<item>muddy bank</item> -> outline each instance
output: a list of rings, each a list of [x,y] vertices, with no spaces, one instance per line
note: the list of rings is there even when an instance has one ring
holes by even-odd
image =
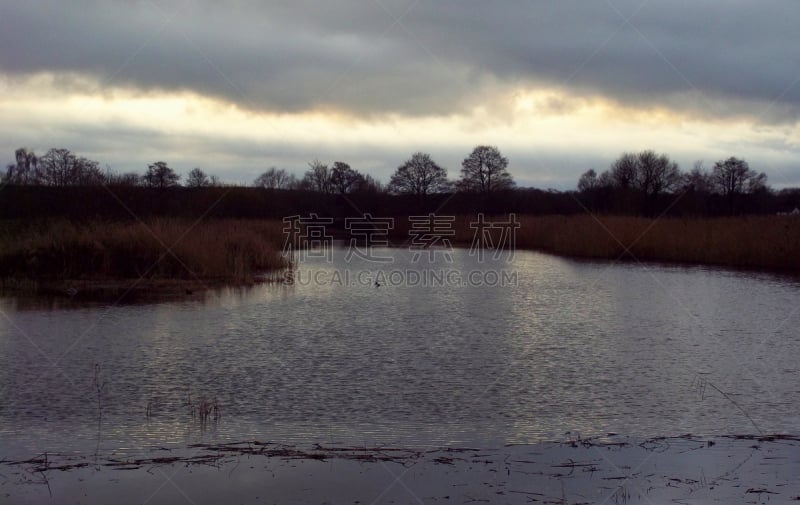
[[[4,461],[0,466],[0,498],[6,503],[129,503],[166,504],[257,503],[360,504],[383,503],[549,503],[553,504],[712,503],[797,503],[800,499],[800,438],[792,436],[671,437],[640,440],[612,435],[604,438],[488,448],[369,447],[311,446],[306,448],[257,441],[218,445],[195,445],[179,451],[151,450],[146,457],[106,457],[46,454],[24,461]]]

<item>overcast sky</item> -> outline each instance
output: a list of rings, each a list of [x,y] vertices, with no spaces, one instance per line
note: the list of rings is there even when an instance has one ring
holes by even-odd
[[[756,1],[732,0],[568,0],[487,2],[476,0],[339,0],[323,2],[275,1],[137,0],[118,1],[0,0],[0,162],[11,163],[15,148],[26,146],[41,154],[51,147],[65,147],[119,171],[143,172],[148,164],[162,159],[182,174],[197,166],[230,182],[249,182],[271,165],[302,174],[310,160],[343,161],[382,180],[415,151],[427,151],[456,178],[463,158],[478,144],[496,144],[510,160],[509,168],[520,185],[562,189],[573,188],[580,174],[591,167],[603,171],[621,152],[651,149],[669,154],[687,170],[699,159],[707,166],[729,155],[745,158],[755,170],[766,172],[773,187],[800,186],[800,4],[795,0]]]

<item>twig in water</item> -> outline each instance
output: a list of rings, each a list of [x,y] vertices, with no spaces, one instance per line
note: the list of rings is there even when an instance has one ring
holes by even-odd
[[[95,363],[94,370],[94,380],[93,380],[96,393],[97,404],[98,412],[98,425],[99,427],[102,419],[103,404],[102,403],[102,391],[105,386],[105,382],[100,382],[99,373],[100,375],[100,365],[97,363]]]
[[[94,383],[96,395],[98,412],[97,427],[97,441],[95,453],[95,457],[98,456],[101,438],[102,420],[103,407],[102,398],[102,391],[105,386],[105,382],[100,382],[100,367],[99,363],[95,363],[94,370]]]
[[[698,387],[701,393],[701,400],[704,396],[706,386],[709,386],[718,392],[740,410],[754,426],[760,435],[764,433],[753,419],[736,401],[710,381],[704,377],[698,375],[695,380],[697,381]]]
[[[49,482],[49,480],[44,472],[40,470],[39,474],[40,473],[45,484],[47,485],[50,498],[52,499],[52,491]]]

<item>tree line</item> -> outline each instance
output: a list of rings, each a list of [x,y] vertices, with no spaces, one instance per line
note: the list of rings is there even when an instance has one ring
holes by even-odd
[[[337,208],[332,199],[343,195],[376,212],[390,212],[407,207],[422,211],[446,201],[455,212],[575,213],[589,211],[608,214],[668,215],[712,215],[785,212],[800,206],[800,189],[771,190],[766,175],[751,169],[745,160],[733,157],[717,161],[709,171],[701,161],[686,173],[667,155],[648,150],[635,153],[623,153],[599,174],[593,168],[580,175],[576,191],[546,191],[529,188],[517,188],[508,168],[508,160],[497,147],[482,145],[474,148],[462,161],[458,180],[448,179],[448,172],[427,153],[415,152],[398,166],[386,185],[342,161],[329,164],[314,160],[300,178],[283,169],[270,168],[258,176],[249,186],[260,190],[269,189],[270,214],[297,208],[314,211],[323,206]],[[6,185],[22,187],[78,188],[105,185],[120,187],[169,189],[184,188],[212,188],[224,185],[219,178],[198,168],[191,170],[184,181],[166,162],[158,161],[148,165],[144,172],[117,174],[108,169],[102,171],[98,162],[74,154],[63,148],[48,150],[41,158],[25,147],[15,151],[15,162],[8,165],[3,180]],[[246,191],[236,191],[242,202],[230,205],[230,213],[257,216],[267,211],[244,208],[249,205],[268,200],[248,197]],[[350,204],[344,201],[339,213]],[[323,200],[312,195],[325,194]]]
[[[284,169],[270,168],[255,179],[251,185],[259,188],[301,190],[332,194],[347,194],[361,192],[424,195],[454,191],[488,193],[514,188],[515,183],[507,169],[508,161],[495,146],[477,146],[463,162],[460,180],[452,182],[447,179],[447,170],[436,163],[428,153],[417,152],[396,169],[389,183],[385,186],[370,175],[361,173],[345,162],[337,161],[330,166],[317,160],[311,162],[303,177],[299,179]],[[98,162],[77,156],[65,148],[53,148],[40,158],[25,147],[15,150],[15,162],[8,165],[2,181],[5,185],[77,186],[106,185],[163,188],[179,186],[181,177],[165,161],[151,163],[143,174],[133,173],[119,174],[100,170]],[[191,188],[218,186],[222,185],[218,177],[206,174],[201,168],[193,168],[188,175],[184,185]]]
[[[755,200],[768,197],[772,192],[767,183],[766,173],[753,171],[745,160],[734,157],[716,161],[710,171],[705,169],[702,161],[697,161],[691,171],[684,173],[668,155],[646,150],[638,153],[624,153],[612,163],[610,167],[599,175],[592,168],[582,174],[578,181],[577,188],[582,200],[591,210],[599,212],[611,212],[618,211],[651,215],[664,210],[662,204],[667,196],[671,202],[687,197],[691,200],[705,200],[709,205],[713,203],[717,207],[724,206],[727,213],[734,214],[747,210]]]
[[[161,188],[177,186],[181,177],[162,160],[149,165],[146,171],[141,174],[133,172],[119,174],[108,169],[105,171],[101,170],[99,162],[78,156],[66,148],[51,148],[41,158],[28,148],[18,148],[14,154],[15,162],[8,164],[2,180],[3,184],[27,186],[57,186],[55,187],[108,185],[121,186],[141,186]],[[186,187],[197,187],[222,185],[216,176],[209,176],[198,167],[189,172],[186,183]]]
[[[461,175],[458,181],[449,181],[447,170],[436,163],[428,153],[416,152],[399,166],[391,176],[389,183],[385,186],[369,175],[362,174],[345,162],[337,161],[330,166],[317,160],[311,162],[302,179],[298,179],[293,175],[282,169],[271,168],[259,176],[254,182],[254,186],[272,189],[291,189],[313,191],[328,194],[347,194],[361,192],[403,194],[423,197],[430,194],[460,192],[489,194],[494,192],[511,189],[515,186],[512,175],[508,171],[508,161],[495,146],[476,146],[462,163]]]

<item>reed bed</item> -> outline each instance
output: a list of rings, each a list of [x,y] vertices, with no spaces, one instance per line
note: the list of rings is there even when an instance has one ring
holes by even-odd
[[[519,217],[521,227],[517,230],[515,246],[520,249],[532,249],[583,258],[634,259],[644,261],[661,261],[716,265],[767,270],[800,271],[800,218],[781,216],[728,217],[722,218],[671,218],[651,219],[632,217],[578,215],[568,216]]]
[[[5,284],[24,285],[69,280],[118,280],[137,279],[247,283],[260,276],[291,266],[281,252],[284,239],[283,224],[275,220],[216,219],[198,223],[179,219],[162,219],[141,222],[7,221],[0,221],[0,279]],[[634,217],[576,215],[572,216],[519,216],[514,247],[521,249],[531,249],[575,257],[677,262],[796,272],[800,270],[800,218],[788,216],[766,216],[707,218],[671,218],[651,219]],[[475,234],[472,217],[459,215],[451,225],[456,234],[448,237],[454,245],[469,247]],[[392,233],[396,243],[408,242],[408,223],[398,218],[398,225]],[[501,244],[500,229],[491,229],[496,244]],[[486,217],[487,223],[502,221],[508,217]]]
[[[516,216],[517,227],[513,246],[519,249],[537,250],[572,257],[599,259],[653,261],[714,265],[761,270],[800,272],[800,218],[793,216],[692,217],[688,218],[665,217],[656,219],[625,216],[595,216],[581,213],[581,215]],[[422,228],[450,241],[455,246],[470,247],[476,238],[482,235],[477,228],[477,216],[461,215],[456,217],[437,216],[440,220]],[[503,238],[502,224],[510,220],[509,215],[485,216],[484,234],[492,244],[506,248],[512,246],[507,237]],[[396,245],[409,244],[414,233],[407,219],[401,217],[396,219],[391,238]]]
[[[212,220],[197,223],[188,220],[164,219],[145,222],[89,222],[81,223],[64,220],[31,222],[9,221],[0,223],[0,277],[4,280],[22,279],[47,280],[161,279],[214,280],[239,283],[252,281],[255,275],[287,267],[288,263],[281,253],[283,237],[280,221]]]

